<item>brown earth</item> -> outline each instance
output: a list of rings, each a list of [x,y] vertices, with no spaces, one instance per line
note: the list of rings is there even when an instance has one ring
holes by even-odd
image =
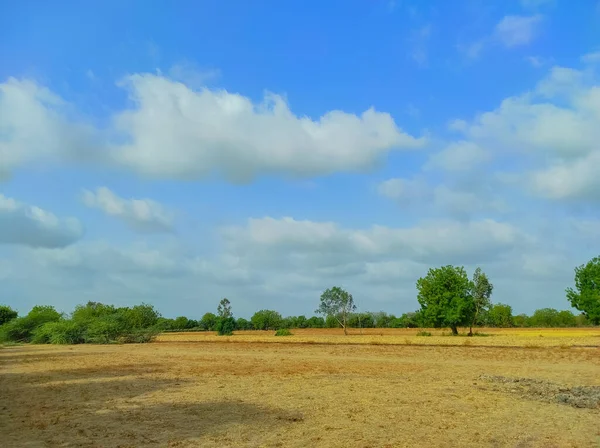
[[[188,447],[579,447],[600,447],[600,409],[574,406],[559,399],[537,399],[530,390],[564,391],[596,390],[600,383],[600,350],[596,348],[535,347],[521,348],[468,346],[342,345],[209,342],[166,342],[141,345],[81,346],[21,346],[0,348],[0,447],[126,447],[151,446]],[[521,393],[515,393],[514,378],[526,379]]]

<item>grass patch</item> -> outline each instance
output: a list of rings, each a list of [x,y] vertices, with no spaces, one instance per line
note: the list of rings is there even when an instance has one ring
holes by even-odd
[[[288,329],[280,329],[276,331],[275,336],[289,336],[293,335],[292,332]]]
[[[432,333],[427,331],[422,331],[424,330],[417,332],[416,336],[422,336],[427,337],[432,336]]]

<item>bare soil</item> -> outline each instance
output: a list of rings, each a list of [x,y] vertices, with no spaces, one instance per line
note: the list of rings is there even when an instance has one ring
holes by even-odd
[[[527,348],[456,346],[377,345],[342,345],[209,342],[166,342],[141,345],[81,346],[21,346],[0,348],[0,447],[12,447],[406,447],[600,447],[600,409],[590,406],[577,407],[566,397],[593,396],[600,386],[600,350],[596,348],[531,347]]]

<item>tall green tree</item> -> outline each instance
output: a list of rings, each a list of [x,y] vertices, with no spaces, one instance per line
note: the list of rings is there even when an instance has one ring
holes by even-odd
[[[477,267],[474,273],[473,277],[471,292],[473,304],[473,314],[470,325],[469,336],[473,335],[472,329],[475,325],[481,313],[489,309],[491,302],[490,298],[494,287],[487,277],[485,273],[482,272],[481,268]]]
[[[512,309],[510,305],[498,303],[491,306],[488,315],[488,325],[493,326],[491,327],[505,328],[513,326],[513,320]]]
[[[425,277],[420,278],[416,284],[418,292],[417,298],[421,308],[422,317],[425,322],[436,327],[449,327],[454,335],[458,335],[458,326],[471,324],[474,311],[474,305],[471,293],[472,285],[464,268],[449,265],[438,268],[431,268]]]
[[[282,327],[283,319],[281,314],[276,311],[270,310],[260,310],[255,313],[251,318],[251,322],[254,329],[259,330],[276,330]]]
[[[600,257],[596,257],[589,261],[588,263],[575,268],[575,289],[569,287],[566,291],[567,298],[573,307],[584,313],[591,323],[595,325],[600,324]]]
[[[235,328],[235,320],[233,316],[231,305],[230,301],[226,298],[223,298],[220,302],[217,308],[218,319],[215,327],[219,335],[232,335]]]
[[[231,305],[230,301],[226,298],[223,298],[220,302],[217,308],[217,313],[220,319],[221,318],[228,318],[233,317]]]
[[[334,318],[343,329],[346,336],[347,334],[347,324],[350,314],[354,312],[356,309],[352,295],[340,287],[335,286],[324,291],[320,298],[320,306],[315,312],[326,316]]]
[[[14,310],[8,306],[4,305],[0,305],[0,326],[18,317],[18,312]]]

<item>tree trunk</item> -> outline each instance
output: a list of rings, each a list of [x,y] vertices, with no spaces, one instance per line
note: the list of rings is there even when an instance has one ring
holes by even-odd
[[[471,337],[473,336],[472,326],[474,325],[471,325],[469,331],[468,336]]]
[[[347,335],[347,333],[348,335],[346,326],[345,324],[343,328],[344,330],[344,334]]]
[[[456,326],[451,326],[452,334],[453,336],[457,336],[458,335],[458,331]]]

